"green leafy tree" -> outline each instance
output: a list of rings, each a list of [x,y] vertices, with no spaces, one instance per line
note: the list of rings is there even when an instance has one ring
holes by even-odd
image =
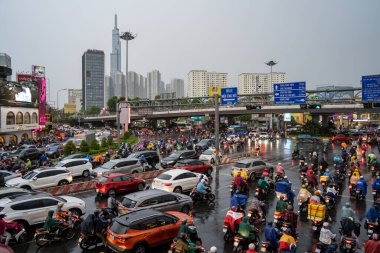
[[[86,140],[82,140],[80,146],[80,151],[83,152],[89,152],[90,147],[89,146]]]
[[[101,109],[98,107],[95,106],[91,107],[86,110],[85,109],[85,114],[88,115],[98,115],[100,113]]]
[[[107,141],[108,140],[104,137],[103,139],[102,137],[101,143],[101,147],[106,148],[108,146]]]
[[[71,154],[76,151],[76,147],[75,145],[72,141],[68,141],[70,142],[67,142],[64,148],[64,155],[67,156]]]
[[[291,125],[293,127],[297,125],[298,124],[294,117],[295,116],[291,116],[290,126]]]
[[[116,112],[116,107],[118,99],[118,97],[116,96],[111,97],[107,102],[107,105],[109,112]]]
[[[253,119],[251,119],[251,115],[247,114],[249,115],[243,115],[239,116],[240,121],[243,122],[249,122]]]
[[[113,139],[111,135],[109,135],[107,139],[108,146],[112,146],[114,142],[113,143]]]
[[[91,144],[90,146],[91,150],[99,150],[100,148],[99,142],[95,139],[94,139]]]

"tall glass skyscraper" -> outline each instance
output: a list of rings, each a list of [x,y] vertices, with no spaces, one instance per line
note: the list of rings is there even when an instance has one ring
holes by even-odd
[[[114,28],[112,31],[112,52],[110,56],[111,62],[111,66],[110,70],[111,76],[115,71],[121,72],[121,46],[119,30],[117,26],[117,16],[115,13],[115,23]]]
[[[82,57],[82,98],[84,110],[88,109],[92,107],[97,107],[102,109],[104,105],[104,85],[105,75],[104,71],[105,65],[105,56],[103,51],[99,50],[87,50]]]

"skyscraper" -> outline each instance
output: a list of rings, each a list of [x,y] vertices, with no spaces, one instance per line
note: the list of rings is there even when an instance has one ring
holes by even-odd
[[[184,86],[184,81],[183,79],[179,79],[175,78],[176,79],[171,79],[171,81],[170,83],[166,85],[166,92],[170,93],[173,92],[176,94],[176,98],[180,98],[185,97]]]
[[[222,88],[227,87],[227,73],[208,72],[204,70],[193,70],[188,73],[188,94],[186,94],[190,97],[197,97],[208,96],[208,88],[211,87],[220,87]]]
[[[152,71],[147,73],[147,79],[146,86],[147,94],[147,98],[152,100],[156,97],[155,96],[159,94],[159,88],[162,87],[161,80],[161,75],[160,71],[156,70],[154,70]]]
[[[114,28],[112,31],[112,52],[110,56],[111,62],[110,72],[111,74],[116,71],[121,72],[121,46],[119,30],[117,26],[117,16],[115,13],[115,21]]]
[[[270,81],[271,83],[271,74],[269,73],[243,73],[239,74],[239,78],[238,93],[241,94],[250,94],[268,92],[272,92],[273,90],[273,84],[276,83],[284,83],[285,79],[285,73],[281,72],[273,72],[272,75],[272,83],[271,85]]]
[[[68,104],[75,104],[76,106],[76,111],[80,111],[82,106],[82,90],[80,89],[68,89]]]
[[[103,51],[99,50],[87,50],[82,57],[82,102],[85,110],[94,107],[103,108],[104,104],[104,84],[105,76],[104,72],[105,62],[105,56]]]

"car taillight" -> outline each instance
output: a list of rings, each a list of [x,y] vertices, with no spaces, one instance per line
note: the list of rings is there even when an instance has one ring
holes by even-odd
[[[123,238],[120,237],[116,238],[116,240],[122,242],[122,243],[126,242],[127,238]]]
[[[172,186],[172,183],[165,183],[162,185],[167,186]]]

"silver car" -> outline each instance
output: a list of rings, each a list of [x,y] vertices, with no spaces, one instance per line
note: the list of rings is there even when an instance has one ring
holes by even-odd
[[[244,159],[246,160],[241,160],[236,162],[233,166],[231,170],[231,175],[234,175],[234,173],[240,170],[246,170],[250,180],[253,181],[257,178],[259,178],[263,172],[265,168],[269,168],[267,169],[272,173],[274,169],[274,166],[259,159]]]
[[[129,194],[124,196],[121,203],[124,207],[122,213],[126,213],[132,211],[144,209],[153,209],[158,210],[163,212],[168,211],[179,211],[188,214],[192,210],[193,206],[192,200],[189,196],[177,193],[171,193],[160,190],[152,189],[150,190],[142,191]]]
[[[0,170],[0,175],[1,173],[4,177],[4,180],[7,181],[14,178],[19,177],[21,177],[21,174],[17,173],[15,173],[3,170]]]
[[[93,173],[92,173],[94,177],[101,177],[102,175],[106,175],[114,173],[123,173],[132,174],[139,173],[143,172],[143,168],[141,166],[139,162],[139,159],[133,158],[125,158],[123,159],[117,159],[111,160],[97,168],[93,169]]]

